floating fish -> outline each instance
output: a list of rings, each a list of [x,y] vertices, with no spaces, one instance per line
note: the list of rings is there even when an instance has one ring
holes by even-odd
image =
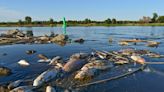
[[[77,59],[69,59],[67,63],[64,65],[63,70],[66,72],[72,72],[76,70],[79,70],[82,66],[86,64],[88,62],[84,59],[81,60]]]
[[[18,87],[10,91],[11,92],[34,92],[32,91],[33,87],[27,86],[21,86],[19,87]]]
[[[47,56],[43,55],[44,54],[39,54],[38,57],[39,58],[43,60],[48,60]]]
[[[130,44],[127,42],[119,42],[118,44],[122,46],[126,46]]]
[[[95,53],[98,57],[102,59],[106,59],[108,56],[109,55],[103,52],[97,51],[95,51]]]
[[[55,88],[54,88],[51,86],[47,86],[46,88],[46,92],[56,92]]]
[[[89,69],[88,67],[88,69],[79,71],[75,76],[74,78],[77,79],[81,79],[90,78],[94,76],[96,72],[96,69],[92,68]]]
[[[97,72],[100,70],[105,70],[110,68],[114,66],[108,61],[104,60],[94,60],[96,61],[85,64],[81,69],[80,72],[77,73],[74,78],[77,79],[83,79],[93,77],[96,73]]]
[[[95,61],[85,64],[81,69],[81,70],[85,70],[85,68],[93,68],[101,70],[105,70],[114,66],[108,61],[106,60],[95,60]]]
[[[44,83],[49,81],[55,78],[55,76],[56,78],[59,72],[59,69],[53,68],[55,69],[48,70],[39,75],[34,81],[33,84],[33,86],[40,86]]]
[[[88,57],[88,54],[86,53],[77,53],[73,54],[70,58],[80,59],[84,59]]]
[[[43,59],[38,60],[39,63],[46,63],[47,61],[47,63],[51,61],[51,59],[45,59],[47,60]]]
[[[132,54],[131,59],[140,64],[145,64],[145,59],[140,56],[134,55],[133,56]]]
[[[63,63],[63,61],[61,57],[59,56],[54,57],[50,62],[49,65],[56,65],[58,63]]]
[[[145,46],[152,47],[158,47],[158,46],[160,43],[161,42],[149,41],[147,45]]]
[[[151,52],[150,52],[147,54],[146,55],[152,58],[163,58],[164,56],[164,55],[161,55],[157,53]]]
[[[25,66],[29,66],[30,64],[25,60],[21,60],[17,63],[20,65]]]
[[[15,81],[11,83],[8,85],[8,89],[12,89],[17,87],[24,81],[22,80],[18,80],[16,81]]]

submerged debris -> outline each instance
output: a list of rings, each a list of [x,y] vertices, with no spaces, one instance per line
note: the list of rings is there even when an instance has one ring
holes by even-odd
[[[52,42],[63,42],[68,40],[68,36],[66,35],[60,34],[51,39]]]
[[[31,55],[32,54],[36,53],[36,51],[34,50],[27,50],[26,53],[27,54]]]
[[[6,67],[0,66],[0,75],[6,76],[7,75],[11,74],[11,70],[10,69]]]
[[[79,39],[74,40],[74,42],[80,43],[84,43],[85,40],[83,38],[79,38]]]

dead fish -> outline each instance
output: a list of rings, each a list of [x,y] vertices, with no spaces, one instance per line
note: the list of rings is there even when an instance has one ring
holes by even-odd
[[[145,64],[145,59],[140,56],[134,55],[133,56],[132,54],[131,59],[140,64]]]
[[[12,70],[6,67],[4,67],[0,65],[0,75],[8,75],[12,73],[11,71]]]
[[[27,86],[21,86],[19,87],[18,87],[10,91],[11,92],[34,92],[32,91],[33,87]]]
[[[118,44],[122,46],[126,46],[130,44],[127,42],[119,42]]]
[[[132,48],[128,48],[126,49],[125,49],[118,51],[119,54],[126,55],[132,55],[135,51],[136,50]]]
[[[15,81],[11,83],[8,85],[8,89],[12,89],[17,87],[24,81],[22,80],[18,80],[16,81]]]
[[[106,59],[108,55],[106,53],[99,51],[95,51],[95,53],[98,57],[102,59]]]
[[[43,63],[47,62],[47,63],[51,61],[51,59],[45,59],[47,60],[43,59],[38,60],[39,63]]]
[[[74,78],[77,79],[81,79],[88,78],[89,76],[89,78],[94,76],[98,70],[105,70],[110,68],[114,66],[109,62],[104,60],[103,61],[99,60],[94,60],[96,61],[85,64],[81,69],[80,72],[77,73]]]
[[[56,78],[59,72],[59,69],[53,68],[55,69],[48,70],[39,75],[34,81],[33,84],[33,86],[40,86],[44,83],[49,81],[55,78],[55,76]]]
[[[152,58],[159,58],[164,57],[164,56],[157,53],[149,52],[151,53],[145,54],[148,56]]]
[[[73,54],[70,58],[79,59],[84,59],[88,57],[88,54],[86,53],[77,53]]]
[[[119,65],[128,64],[130,62],[127,61],[122,60],[114,62],[114,64]]]
[[[25,66],[29,66],[30,64],[25,60],[21,60],[17,63],[20,65]]]
[[[55,88],[54,88],[51,86],[47,86],[46,88],[46,92],[56,92]]]
[[[49,65],[56,65],[58,63],[63,63],[63,61],[61,57],[59,56],[54,57],[50,62]]]
[[[44,54],[39,54],[38,57],[39,58],[43,60],[48,60],[47,56],[43,55]]]
[[[76,70],[79,70],[82,66],[86,64],[88,62],[84,59],[81,60],[77,59],[72,59],[68,60],[68,62],[64,65],[63,70],[66,72],[72,72]]]
[[[95,60],[95,61],[85,64],[81,69],[81,70],[85,70],[87,68],[93,68],[101,70],[105,70],[114,66],[108,61],[106,60]]]
[[[97,70],[93,68],[89,68],[91,69],[83,70],[79,71],[75,76],[74,78],[78,80],[79,80],[92,77],[95,75],[96,71]]]
[[[120,57],[121,56],[117,56],[112,58],[115,64],[128,64],[129,62],[130,61],[126,58]]]
[[[158,47],[158,46],[160,43],[161,42],[149,41],[147,45],[149,47]]]

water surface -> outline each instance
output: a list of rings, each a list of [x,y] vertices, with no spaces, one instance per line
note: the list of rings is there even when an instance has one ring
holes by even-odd
[[[129,26],[125,27],[68,27],[67,29],[67,33],[71,39],[84,38],[86,41],[82,44],[74,43],[66,44],[65,46],[61,46],[56,44],[20,44],[0,46],[0,65],[2,65],[8,67],[12,70],[13,74],[7,77],[0,77],[0,83],[2,82],[11,81],[19,79],[33,78],[42,72],[48,69],[48,65],[44,63],[38,63],[37,60],[38,60],[37,55],[40,54],[44,54],[50,58],[51,58],[58,55],[61,56],[66,59],[71,55],[74,53],[79,52],[86,52],[91,53],[92,49],[103,50],[109,50],[107,51],[117,50],[125,48],[132,47],[138,49],[145,49],[157,52],[157,53],[164,54],[164,27],[136,27],[138,26],[132,27],[127,27]],[[128,77],[113,81],[102,84],[91,86],[83,91],[94,92],[133,92],[148,92],[146,91],[153,92],[160,92],[164,91],[164,65],[150,65],[148,66],[156,70],[158,72],[140,72]],[[27,30],[33,30],[35,36],[50,35],[51,32],[58,33],[62,33],[62,28],[58,27],[33,27],[29,28],[25,27],[0,27],[0,33],[4,33],[8,30],[17,29],[23,30],[24,32]],[[132,38],[137,38],[147,40],[152,40],[156,41],[161,42],[161,43],[158,48],[156,48],[146,47],[144,43],[141,43],[136,45],[124,46],[119,46],[117,42],[122,39],[134,39]],[[32,66],[26,67],[20,67],[17,63],[20,59],[24,59],[30,62]],[[32,55],[28,55],[24,52],[31,49],[35,50],[38,52]],[[164,59],[156,59],[146,58],[146,60],[151,61],[164,61]],[[104,73],[106,74],[99,75],[100,79],[104,77],[105,76],[109,76],[108,73]],[[114,39],[112,43],[109,42],[109,38],[110,38]],[[4,53],[8,54],[5,56],[1,55]]]

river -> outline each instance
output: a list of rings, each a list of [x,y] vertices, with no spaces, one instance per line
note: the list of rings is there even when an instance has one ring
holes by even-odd
[[[113,50],[120,50],[120,49],[132,47],[138,49],[145,49],[156,52],[162,54],[164,54],[164,27],[151,27],[131,26],[128,26],[124,27],[68,27],[67,29],[67,33],[71,39],[85,38],[85,42],[83,44],[73,43],[66,44],[65,46],[61,46],[57,44],[22,44],[6,45],[0,46],[0,65],[2,65],[11,69],[12,69],[13,74],[9,76],[5,77],[0,77],[0,83],[3,82],[11,81],[19,79],[33,78],[47,69],[48,69],[48,65],[44,63],[39,63],[37,62],[38,58],[37,57],[38,54],[44,54],[50,58],[51,58],[58,55],[64,57],[62,58],[67,58],[74,53],[79,52],[86,52],[91,53],[92,49],[112,51]],[[156,70],[153,72],[140,72],[130,76],[117,80],[94,86],[89,87],[84,91],[91,92],[163,92],[164,90],[164,65],[149,65],[147,66]],[[17,29],[21,30],[25,32],[27,30],[32,30],[35,36],[48,35],[52,32],[57,33],[62,33],[62,28],[58,27],[23,27],[0,27],[0,34],[12,29]],[[144,43],[141,43],[136,45],[122,46],[118,45],[118,41],[122,39],[134,39],[132,38],[137,38],[145,40],[151,40],[161,42],[161,43],[158,48],[147,47]],[[25,59],[31,63],[31,66],[27,67],[20,67],[17,63],[20,59]],[[30,49],[38,51],[36,53],[32,55],[27,55],[25,52],[28,50],[32,50]],[[157,59],[159,58],[154,59],[146,58],[146,60],[151,61],[164,61],[164,58]],[[112,38],[113,42],[109,42],[109,38]],[[3,53],[5,53],[8,55],[4,56],[3,57]]]

